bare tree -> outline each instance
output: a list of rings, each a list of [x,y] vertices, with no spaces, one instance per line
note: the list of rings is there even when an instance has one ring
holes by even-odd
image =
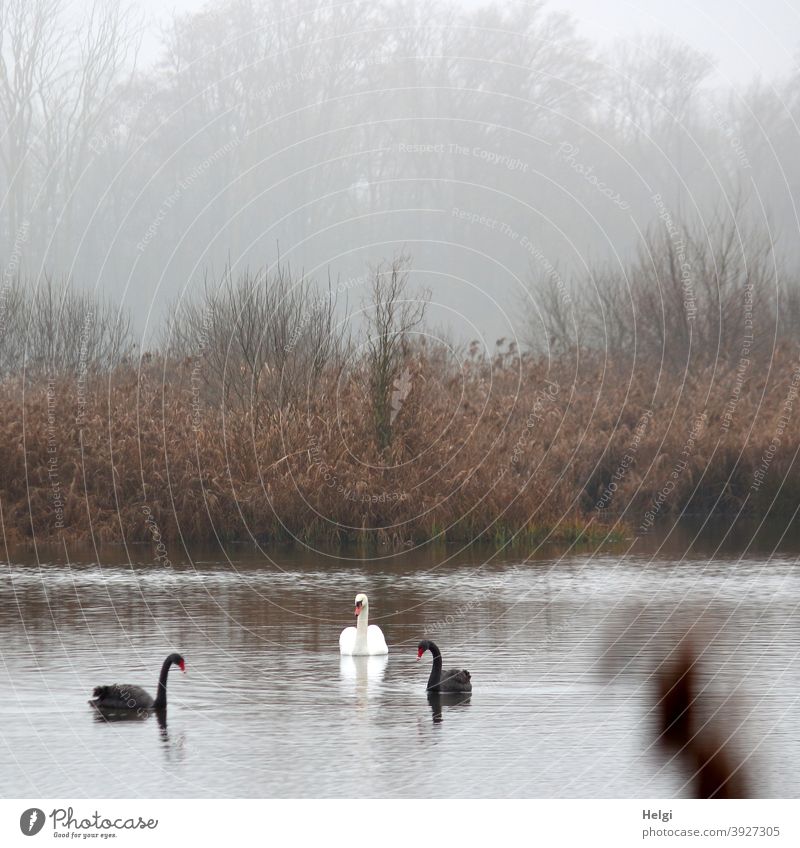
[[[8,237],[11,241],[21,229],[28,216],[30,197],[30,173],[32,169],[37,113],[37,94],[40,89],[42,76],[56,74],[53,52],[57,53],[57,19],[62,0],[0,0],[0,113],[6,128],[0,136],[0,157],[8,187]]]
[[[132,354],[134,349],[128,312],[103,298],[86,291],[77,290],[66,281],[58,283],[47,275],[36,286],[16,278],[6,289],[5,331],[0,352],[0,376],[7,376],[24,371],[31,375],[45,374],[50,376],[111,370]]]
[[[290,266],[278,263],[272,271],[243,272],[235,279],[227,268],[219,286],[214,287],[207,280],[201,298],[180,303],[163,345],[170,354],[193,360],[198,373],[215,403],[234,404],[257,415],[261,406],[274,414],[292,404],[300,403],[317,385],[326,367],[341,367],[346,343],[341,322],[337,317],[337,293],[330,281],[327,290],[320,290],[313,280],[293,273]]]
[[[27,242],[27,255],[37,246],[43,255],[33,257],[37,262],[45,258],[44,249],[54,252],[58,261],[75,250],[73,234],[80,193],[75,193],[92,159],[92,144],[125,88],[123,78],[132,72],[138,36],[132,13],[117,0],[96,0],[81,10],[83,17],[77,33],[71,19],[74,12],[65,0],[0,0],[0,113],[7,128],[0,136],[0,163],[8,185],[7,244],[19,239],[19,233],[28,225],[33,232]]]
[[[690,355],[696,361],[735,362],[745,350],[747,358],[761,356],[772,348],[777,330],[776,300],[779,276],[775,247],[767,231],[747,224],[741,212],[742,200],[737,200],[729,210],[718,210],[699,221],[682,221],[670,218],[664,223],[652,227],[629,276],[632,287],[632,302],[640,350],[646,355],[662,356],[675,367],[685,367]]]
[[[613,53],[613,63],[606,75],[606,95],[603,100],[607,122],[620,137],[638,139],[645,136],[656,138],[661,142],[678,128],[686,128],[697,116],[697,107],[702,87],[713,70],[713,61],[709,56],[673,38],[661,34],[642,39],[637,43],[626,42],[616,47]]]
[[[637,256],[623,267],[605,267],[572,285],[574,301],[570,312],[551,280],[531,279],[531,294],[543,317],[533,325],[533,315],[529,315],[530,335],[534,335],[543,321],[555,352],[563,352],[577,343],[611,352],[616,357],[628,357],[635,352],[653,363],[663,360],[669,368],[685,368],[689,361],[732,363],[769,354],[779,334],[791,339],[792,286],[784,279],[769,232],[744,223],[743,198],[736,198],[729,209],[716,212],[701,220],[682,220],[665,208],[660,221],[649,229]],[[784,321],[778,319],[777,298],[780,291],[786,308]]]
[[[580,335],[576,319],[580,310],[576,307],[575,298],[581,294],[580,289],[576,292],[570,290],[556,267],[542,273],[535,265],[531,264],[525,289],[518,297],[519,312],[523,317],[521,331],[523,342],[535,353],[545,353],[564,354],[578,343]]]
[[[383,263],[373,269],[371,280],[371,299],[365,306],[367,319],[366,360],[369,400],[372,412],[377,447],[381,452],[390,446],[392,437],[392,417],[391,394],[393,390],[404,392],[404,387],[399,385],[403,360],[410,350],[410,335],[423,321],[429,297],[428,291],[417,297],[410,297],[407,291],[410,259],[406,256],[398,256],[389,263]]]
[[[94,0],[84,11],[83,23],[76,38],[59,17],[54,28],[48,63],[40,66],[37,78],[37,97],[41,118],[41,126],[35,151],[40,161],[47,204],[47,232],[58,239],[57,254],[68,255],[74,250],[73,237],[79,195],[76,191],[93,159],[98,139],[131,81],[139,37],[133,13],[117,0]]]

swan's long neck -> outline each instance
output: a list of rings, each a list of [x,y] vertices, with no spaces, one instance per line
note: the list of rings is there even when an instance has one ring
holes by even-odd
[[[166,687],[167,679],[172,660],[168,658],[163,663],[159,678],[156,698],[152,708],[157,709],[162,709],[166,707]]]
[[[442,662],[441,654],[438,648],[434,643],[430,643],[429,648],[433,656],[433,661],[431,673],[427,685],[427,689],[432,689],[438,686],[441,682]]]
[[[363,606],[357,618],[356,635],[356,645],[358,648],[367,646],[368,622],[368,611],[367,607]]]

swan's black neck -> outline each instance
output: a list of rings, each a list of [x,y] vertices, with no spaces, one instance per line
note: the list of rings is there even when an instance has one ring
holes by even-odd
[[[159,678],[156,698],[152,708],[159,710],[166,708],[166,687],[169,670],[172,664],[172,658],[168,657],[163,663]]]
[[[431,673],[427,685],[428,690],[434,689],[438,687],[441,681],[442,665],[442,657],[437,645],[433,642],[429,642],[429,649],[433,657],[433,661]]]

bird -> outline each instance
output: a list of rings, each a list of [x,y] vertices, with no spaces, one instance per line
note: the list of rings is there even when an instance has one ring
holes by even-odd
[[[185,660],[179,653],[171,653],[165,660],[162,666],[157,687],[157,694],[155,699],[147,692],[139,686],[128,684],[115,684],[95,687],[93,691],[93,699],[88,703],[97,710],[131,711],[145,712],[165,710],[167,705],[166,694],[167,676],[172,665],[176,665],[185,673]]]
[[[355,598],[355,615],[357,619],[357,627],[348,627],[343,630],[339,638],[340,654],[345,655],[383,655],[388,654],[388,647],[381,629],[377,626],[368,624],[369,605],[367,595],[359,592]]]
[[[467,670],[451,669],[442,674],[442,658],[440,650],[434,642],[427,640],[422,640],[418,646],[418,661],[428,649],[433,654],[433,663],[431,673],[426,688],[429,692],[433,691],[442,693],[455,692],[472,692],[471,675]]]

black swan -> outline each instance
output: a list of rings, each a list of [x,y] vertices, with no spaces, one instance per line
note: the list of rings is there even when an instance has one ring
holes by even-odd
[[[426,650],[430,650],[433,656],[433,667],[426,688],[429,692],[450,693],[472,692],[471,675],[467,670],[451,669],[442,674],[442,657],[438,646],[432,641],[424,640],[418,644],[418,660],[422,657]]]
[[[94,687],[93,698],[89,704],[99,710],[160,711],[166,709],[166,688],[167,678],[171,665],[176,665],[185,673],[185,660],[179,653],[172,653],[164,660],[158,682],[157,695],[155,699],[138,685],[118,684]]]

